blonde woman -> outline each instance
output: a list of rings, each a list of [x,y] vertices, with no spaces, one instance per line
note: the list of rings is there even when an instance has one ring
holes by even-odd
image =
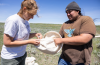
[[[27,44],[39,45],[37,44],[41,43],[39,41],[39,39],[41,39],[42,37],[41,33],[30,33],[30,27],[28,21],[32,18],[33,20],[34,15],[38,14],[37,13],[38,7],[35,1],[33,0],[24,0],[21,5],[21,7],[20,11],[16,14],[12,15],[13,16],[8,17],[5,23],[5,26],[3,38],[3,43],[4,43],[2,47],[1,56],[1,65],[25,65],[25,59],[27,55],[26,52],[26,48]],[[35,37],[35,35],[38,39],[28,39],[34,37]],[[39,36],[41,37],[38,38],[38,36]]]

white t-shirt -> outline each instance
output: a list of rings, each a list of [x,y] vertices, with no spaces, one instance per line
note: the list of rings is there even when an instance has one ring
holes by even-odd
[[[7,18],[6,23],[5,21],[5,25],[4,34],[8,34],[10,36],[14,38],[14,40],[21,40],[19,41],[24,40],[25,40],[29,39],[30,27],[28,21],[25,20],[20,17],[19,15],[15,14]],[[2,58],[7,59],[11,59],[23,56],[25,54],[26,48],[27,45],[20,46],[16,47],[6,47],[4,44],[2,47],[1,56]]]

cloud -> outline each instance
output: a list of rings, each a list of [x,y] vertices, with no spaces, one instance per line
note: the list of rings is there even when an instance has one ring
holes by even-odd
[[[59,13],[51,12],[53,13],[48,12],[50,13],[46,12],[45,13],[39,14],[42,18],[56,18],[54,19],[59,18],[57,19],[62,18],[63,18],[67,17],[65,13]]]
[[[0,3],[0,6],[5,5],[6,5],[8,4]]]
[[[95,25],[100,25],[100,22],[95,22],[94,21]]]
[[[93,11],[89,11],[84,14],[90,16],[93,18],[100,18],[100,10],[91,10]]]
[[[100,18],[99,18],[94,21],[95,25],[100,25]]]

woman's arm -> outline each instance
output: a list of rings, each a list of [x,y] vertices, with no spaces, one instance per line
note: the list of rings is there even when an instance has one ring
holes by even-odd
[[[38,39],[34,39],[24,40],[17,40],[13,41],[13,38],[6,34],[4,34],[3,38],[3,42],[5,46],[10,47],[15,47],[24,45],[28,44],[32,44],[37,45],[40,43]]]
[[[42,38],[42,34],[40,33],[30,33],[30,34],[29,38],[38,37],[36,38],[40,39]]]

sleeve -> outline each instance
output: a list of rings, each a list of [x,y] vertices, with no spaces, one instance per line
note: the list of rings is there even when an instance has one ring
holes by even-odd
[[[88,17],[85,17],[82,21],[80,32],[80,34],[85,33],[91,34],[91,35],[95,36],[96,32],[96,28],[92,18],[87,16]]]
[[[30,25],[27,21],[28,26],[27,24],[29,32],[30,34],[31,32],[31,30]]]
[[[9,35],[10,36],[14,38],[18,30],[17,26],[17,22],[16,24],[15,21],[8,20],[10,21],[6,21],[5,26],[4,33]]]

